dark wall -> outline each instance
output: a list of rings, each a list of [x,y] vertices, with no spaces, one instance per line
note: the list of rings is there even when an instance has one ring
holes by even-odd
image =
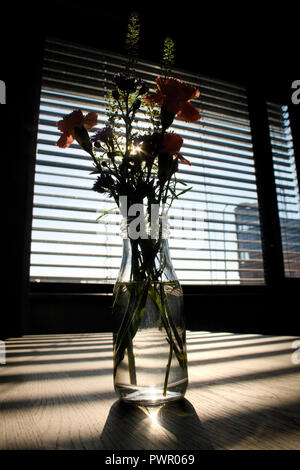
[[[28,273],[32,187],[40,88],[40,75],[43,40],[40,28],[34,28],[33,16],[20,5],[16,4],[10,8],[6,5],[2,15],[1,42],[1,59],[0,78],[6,82],[6,104],[1,107],[1,182],[2,264],[2,299],[0,333],[0,337],[22,334],[26,328],[26,314],[28,310]],[[6,22],[7,28],[2,27]]]
[[[0,78],[7,82],[7,104],[1,107],[2,214],[3,258],[2,271],[4,275],[2,303],[0,337],[14,336],[29,332],[57,332],[71,330],[81,331],[98,330],[100,323],[104,329],[109,328],[110,320],[109,297],[98,297],[35,293],[29,297],[28,269],[33,172],[38,113],[41,65],[44,36],[48,35],[122,53],[129,14],[135,8],[139,11],[142,25],[140,58],[159,62],[163,39],[170,35],[176,42],[176,66],[216,78],[234,81],[258,90],[261,96],[290,103],[291,82],[299,77],[296,62],[297,29],[293,22],[296,16],[286,7],[272,5],[272,11],[242,4],[234,10],[228,4],[204,6],[198,2],[187,2],[174,5],[151,2],[147,7],[131,4],[110,4],[92,0],[88,2],[68,1],[27,2],[9,9],[5,18],[9,27],[1,31],[1,44],[5,45],[2,57]],[[195,328],[270,331],[295,331],[297,327],[297,310],[293,302],[298,300],[298,282],[283,284],[275,290],[250,290],[246,292],[205,288],[186,296],[188,326]],[[292,105],[293,113],[299,118],[299,109]],[[297,126],[294,119],[294,133],[297,141]],[[83,317],[81,311],[91,312]]]
[[[283,335],[300,335],[298,306],[299,302],[298,291],[289,285],[282,285],[280,289],[276,291],[266,288],[244,289],[225,287],[218,287],[214,289],[201,289],[195,294],[185,291],[184,300],[187,328],[191,330],[210,331],[225,331],[229,332]],[[112,319],[111,315],[112,297],[108,294],[51,294],[42,292],[31,294],[30,315],[28,319],[27,330],[30,334],[82,333],[87,332],[112,331]]]

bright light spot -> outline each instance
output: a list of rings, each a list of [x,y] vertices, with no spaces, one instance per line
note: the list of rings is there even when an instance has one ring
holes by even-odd
[[[149,416],[151,420],[152,424],[157,426],[159,425],[158,418],[159,409],[155,409],[153,410],[149,410]]]
[[[141,148],[139,145],[134,145],[132,149],[132,150],[131,154],[134,155],[135,155],[141,152],[142,149]]]
[[[157,406],[153,407],[143,407],[143,410],[145,413],[149,418],[151,422],[152,426],[160,426],[159,419],[159,412],[162,407],[163,406]]]

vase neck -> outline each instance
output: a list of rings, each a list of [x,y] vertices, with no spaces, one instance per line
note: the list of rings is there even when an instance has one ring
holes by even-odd
[[[154,232],[141,231],[138,235],[135,233],[136,225],[131,226],[132,220],[128,218],[122,220],[121,229],[121,235],[123,239],[123,253],[121,265],[118,277],[118,282],[128,282],[133,281],[138,282],[146,280],[156,282],[177,281],[176,274],[172,265],[168,242],[168,225],[158,223],[158,236],[153,237]]]

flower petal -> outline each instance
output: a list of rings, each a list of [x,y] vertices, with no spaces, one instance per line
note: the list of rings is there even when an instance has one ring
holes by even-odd
[[[84,117],[83,124],[85,128],[85,129],[89,130],[91,129],[97,124],[98,116],[96,112],[90,112]]]
[[[63,117],[63,119],[58,122],[57,126],[60,131],[64,133],[71,133],[71,131],[75,126],[79,126],[83,124],[84,118],[81,110],[76,110],[71,113]]]
[[[179,119],[189,122],[194,122],[201,118],[197,109],[193,107],[190,102],[191,100],[199,97],[200,93],[198,89],[191,85],[187,84],[176,78],[168,78],[164,79],[159,76],[156,80],[157,88],[157,92],[153,95],[146,98],[147,101],[152,102],[156,102],[166,109],[167,111],[177,115]]]
[[[190,161],[186,159],[179,153],[177,153],[176,156],[182,163],[187,164],[190,166],[192,165]]]
[[[181,101],[187,101],[192,99],[196,97],[197,91],[200,95],[199,89],[198,91],[194,86],[186,84],[180,80],[175,78],[171,78],[163,79],[159,78],[161,79],[156,81],[159,88],[164,95],[168,96],[174,100]]]
[[[66,148],[70,146],[74,140],[73,134],[63,133],[59,140],[56,143],[57,146],[61,148]]]
[[[174,114],[174,115],[177,114],[181,107],[181,101],[173,98],[173,97],[167,95],[164,100],[164,105],[167,111]],[[184,102],[183,103],[184,105]]]
[[[195,122],[199,120],[201,116],[197,108],[196,108],[189,102],[184,102],[186,103],[181,103],[180,109],[177,114],[178,119],[188,122]]]
[[[155,94],[149,95],[148,94],[145,98],[144,97],[145,101],[152,103],[150,102],[161,104],[159,105],[163,105],[164,99],[164,98],[161,92],[158,90]]]
[[[183,139],[180,135],[173,133],[164,133],[162,147],[162,152],[167,152],[171,154],[176,154],[180,149],[183,143]]]
[[[189,101],[199,97],[200,96],[200,92],[199,90],[195,88],[195,89],[192,95],[189,100]]]

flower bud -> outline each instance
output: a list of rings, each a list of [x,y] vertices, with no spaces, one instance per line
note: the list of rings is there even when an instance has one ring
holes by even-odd
[[[114,80],[119,90],[124,91],[126,91],[130,93],[135,91],[136,89],[136,79],[134,78],[126,78],[125,75],[119,72],[114,76]]]

